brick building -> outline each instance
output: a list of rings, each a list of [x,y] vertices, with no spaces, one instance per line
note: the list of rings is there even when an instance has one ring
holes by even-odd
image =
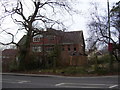
[[[2,51],[2,69],[3,71],[7,71],[9,68],[9,66],[11,63],[12,62],[15,60],[16,60],[17,50],[15,49],[6,49]]]
[[[61,50],[61,57],[60,62],[65,65],[83,65],[87,63],[87,57],[85,53],[85,45],[84,41],[83,32],[81,31],[77,31],[65,32],[58,30],[51,29],[47,29],[47,31],[40,32],[42,33],[40,34],[39,34],[33,37],[33,39],[31,43],[31,50],[34,54],[35,52],[36,57],[41,57],[42,53],[43,55],[43,50],[45,55],[46,55],[55,49],[55,45],[59,45]],[[23,41],[24,42],[26,37],[24,36],[19,42],[18,44],[21,45],[23,45]]]

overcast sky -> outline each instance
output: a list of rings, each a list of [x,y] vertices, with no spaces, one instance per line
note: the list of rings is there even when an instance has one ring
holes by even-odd
[[[106,10],[107,12],[107,0],[80,0],[82,1],[78,0],[81,2],[78,4],[77,3],[75,8],[80,10],[81,11],[81,15],[73,16],[74,18],[75,23],[70,27],[71,29],[69,30],[84,30],[84,33],[85,37],[87,37],[87,35],[85,33],[86,33],[86,29],[88,29],[87,26],[90,15],[90,11],[93,11],[91,10],[92,8],[90,4],[92,1],[92,3],[97,2],[99,2],[99,7],[97,7],[101,9],[101,11],[104,10],[102,11]],[[113,3],[120,1],[120,0],[109,0],[110,4],[110,9],[112,7]]]
[[[77,10],[81,11],[80,12],[80,14],[78,15],[73,15],[73,19],[72,21],[70,17],[70,20],[67,20],[69,21],[64,24],[68,25],[69,29],[68,27],[68,31],[74,31],[83,30],[85,39],[86,39],[88,35],[87,32],[88,28],[87,27],[88,21],[90,16],[89,16],[91,8],[92,10],[90,3],[90,2],[95,3],[93,2],[98,2],[101,9],[106,10],[107,10],[107,0],[74,0],[74,4],[75,3],[73,7]],[[5,34],[3,34],[1,35],[0,33],[0,41],[4,42],[9,41],[10,36],[8,37],[9,36],[5,36]],[[15,39],[16,39],[16,42],[18,42],[24,33],[22,31],[20,34],[19,33]],[[13,25],[12,27],[16,27],[18,26],[14,26],[13,23],[12,22],[8,22],[6,19],[7,25],[2,25],[5,27],[9,26],[10,24]],[[109,0],[110,4],[110,8],[111,7],[113,3],[120,1],[118,0]],[[15,29],[17,28],[13,28]],[[13,31],[12,29],[11,31]]]

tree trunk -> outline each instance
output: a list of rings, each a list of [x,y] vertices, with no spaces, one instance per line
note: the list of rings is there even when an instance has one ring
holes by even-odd
[[[109,71],[111,72],[113,69],[113,59],[112,52],[109,52],[109,58],[110,56],[109,65]]]
[[[31,49],[30,45],[32,38],[32,34],[31,36],[32,32],[30,29],[27,34],[25,43],[24,43],[23,47],[21,47],[20,51],[20,55],[19,60],[20,58],[20,62],[19,66],[20,70],[25,70],[30,68],[28,67],[32,67],[30,66],[29,65],[31,57],[30,53],[31,55],[30,51],[31,53],[30,47]]]

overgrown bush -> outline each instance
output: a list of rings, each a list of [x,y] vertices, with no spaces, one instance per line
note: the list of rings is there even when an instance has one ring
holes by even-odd
[[[99,57],[98,60],[98,64],[102,64],[109,63],[110,58],[109,54],[105,54],[105,55]],[[113,58],[113,60],[114,60],[114,59]]]
[[[9,70],[10,72],[17,71],[19,70],[17,62],[14,60],[10,63],[9,68]]]
[[[60,66],[60,59],[61,49],[59,45],[55,45],[54,48],[54,50],[50,52],[49,53],[47,56],[48,66],[47,64],[48,68],[56,68],[57,65],[57,67]]]
[[[19,57],[19,70],[23,71],[27,70],[31,70],[40,68],[40,63],[36,56],[34,54],[30,54],[26,62],[24,56],[22,53]]]

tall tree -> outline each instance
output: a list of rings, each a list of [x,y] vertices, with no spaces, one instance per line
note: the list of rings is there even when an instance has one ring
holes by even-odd
[[[112,26],[116,28],[116,29],[120,34],[120,1],[118,2],[117,2],[115,6],[112,7],[111,12],[111,21],[112,19],[111,23],[112,21]]]
[[[117,46],[116,44],[115,49],[118,49],[118,51],[114,53],[118,53],[119,54],[115,54],[115,57],[120,60],[119,56],[120,58],[120,1],[116,3],[112,8],[110,14],[111,12],[111,20],[112,24],[111,22],[112,26],[113,27],[114,27],[116,31],[118,39]]]
[[[71,14],[70,13],[70,11],[74,10],[70,7],[70,3],[66,0],[65,1],[59,0],[26,0],[28,1],[22,0],[1,0],[2,14],[2,16],[0,18],[1,22],[7,20],[13,20],[10,22],[13,22],[18,25],[19,25],[19,27],[17,31],[17,34],[20,30],[24,30],[26,33],[26,41],[24,45],[24,48],[20,51],[22,52],[22,56],[21,60],[25,60],[24,61],[25,66],[29,65],[30,59],[30,42],[32,41],[32,37],[38,34],[39,34],[48,27],[51,28],[55,28],[59,26],[60,27],[64,27],[64,24],[60,21],[59,17],[62,17],[62,14],[63,12]],[[10,42],[8,43],[4,43],[0,42],[0,43],[4,45],[15,44],[19,47],[21,47],[16,43],[15,42],[15,35],[11,32],[10,32],[6,29],[0,28],[4,30],[1,32],[4,32],[11,36],[12,38]],[[12,19],[9,19],[10,18]]]

